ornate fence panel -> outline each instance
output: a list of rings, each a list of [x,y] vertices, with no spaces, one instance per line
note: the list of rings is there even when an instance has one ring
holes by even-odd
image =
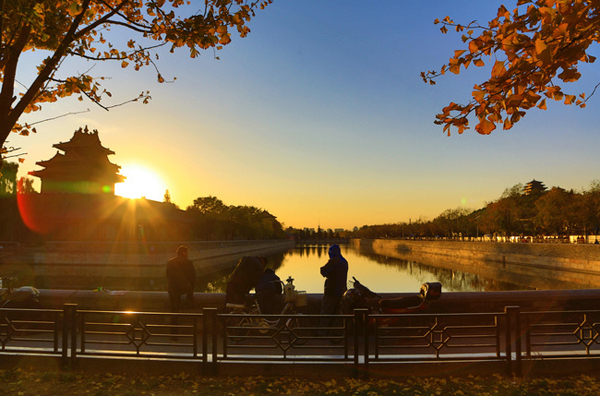
[[[546,359],[554,357],[600,357],[600,310],[592,311],[531,312],[522,313],[522,320],[525,330],[524,338],[525,344],[525,356],[529,359]]]
[[[0,351],[14,353],[36,353],[62,355],[62,349],[61,337],[63,322],[63,311],[59,310],[32,309],[26,310],[11,308],[0,308]]]
[[[386,365],[409,365],[416,363],[422,367],[448,365],[464,362],[491,362],[497,371],[505,366],[505,372],[520,374],[523,362],[529,365],[550,361],[567,363],[574,358],[588,362],[600,358],[600,311],[520,312],[518,307],[508,307],[500,313],[428,314],[371,314],[365,309],[355,310],[354,315],[297,315],[219,314],[216,308],[205,308],[199,313],[161,313],[116,311],[78,310],[76,304],[66,304],[63,310],[0,308],[0,355],[38,355],[59,357],[65,366],[77,367],[78,359],[89,357],[128,357],[134,365],[137,359],[158,358],[162,361],[200,362],[204,374],[217,374],[221,364],[235,363],[252,365],[259,361],[267,364],[292,363],[353,367],[356,373],[369,373],[370,367]]]
[[[353,315],[268,315],[246,314],[220,314],[219,318],[222,326],[222,352],[218,358],[224,360],[230,360],[293,361],[351,361],[355,358],[351,335],[353,331]]]
[[[76,349],[72,353],[80,355],[112,355],[146,357],[167,357],[175,359],[202,359],[202,324],[203,314],[183,313],[178,314],[166,313],[152,313],[121,311],[106,311],[78,310],[77,315],[78,337]]]
[[[369,316],[374,337],[374,350],[370,360],[434,360],[455,359],[463,357],[487,359],[497,359],[502,358],[502,335],[504,331],[500,324],[504,318],[504,314],[445,314],[429,315],[425,314],[413,315],[378,315]]]

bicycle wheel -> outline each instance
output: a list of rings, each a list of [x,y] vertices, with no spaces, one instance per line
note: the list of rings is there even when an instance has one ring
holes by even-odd
[[[290,333],[290,342],[295,345],[304,345],[309,340],[311,333],[310,321],[308,317],[303,317],[300,313],[295,316],[290,318],[286,321],[286,325],[287,329]]]

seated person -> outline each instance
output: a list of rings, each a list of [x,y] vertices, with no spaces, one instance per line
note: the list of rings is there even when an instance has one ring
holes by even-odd
[[[255,288],[263,273],[264,267],[267,261],[265,257],[261,256],[253,257],[247,256],[241,258],[230,277],[230,278],[227,284],[226,295],[226,303],[242,304],[246,304],[246,296],[250,291],[251,289]]]
[[[271,268],[266,268],[256,287],[255,288],[258,302],[262,313],[267,314],[275,314],[280,313],[281,297],[283,290],[280,278],[277,276]]]

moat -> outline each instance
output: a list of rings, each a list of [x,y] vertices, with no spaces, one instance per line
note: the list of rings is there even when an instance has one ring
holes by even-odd
[[[593,284],[576,283],[543,269],[528,268],[525,272],[522,266],[518,268],[500,263],[480,263],[465,266],[460,263],[453,263],[450,258],[438,257],[425,259],[421,256],[407,254],[405,258],[400,259],[365,251],[353,245],[341,245],[343,254],[349,261],[348,280],[354,277],[374,291],[380,293],[388,293],[417,292],[424,282],[441,282],[445,292],[568,289],[582,289],[595,288]],[[319,268],[326,263],[328,245],[299,245],[281,252],[269,255],[269,266],[273,267],[277,275],[284,281],[291,276],[298,290],[303,290],[309,293],[321,293],[323,289],[323,279],[319,273]],[[96,277],[92,276],[81,277],[49,276],[35,276],[34,285],[40,289],[121,290],[159,291],[166,290],[165,279],[161,277],[113,277],[104,275]],[[237,260],[221,265],[221,270],[205,276],[199,276],[196,285],[196,292],[205,292],[218,293],[224,292],[227,279]]]

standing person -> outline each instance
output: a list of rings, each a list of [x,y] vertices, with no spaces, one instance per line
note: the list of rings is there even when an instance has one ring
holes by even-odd
[[[321,315],[333,315],[339,313],[341,299],[347,288],[347,281],[348,263],[346,259],[341,255],[341,251],[339,245],[333,245],[328,249],[329,260],[320,270],[321,275],[326,278],[324,286],[324,292],[321,307]],[[321,320],[321,327],[329,327],[333,325],[334,321],[332,318],[325,318]]]
[[[166,274],[168,283],[168,290],[172,312],[176,313],[180,312],[181,295],[187,295],[186,301],[191,305],[194,301],[193,293],[195,284],[196,276],[195,269],[192,262],[188,257],[188,248],[182,245],[177,250],[177,256],[169,260],[167,264]]]

